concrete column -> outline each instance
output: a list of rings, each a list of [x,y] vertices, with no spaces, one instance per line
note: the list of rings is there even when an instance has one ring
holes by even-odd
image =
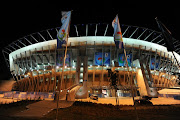
[[[69,70],[70,79],[69,77],[70,86],[74,85],[73,84],[73,83],[72,79],[73,81],[72,76],[73,78],[72,71],[72,64],[71,62],[70,72]],[[71,50],[71,52],[72,52],[72,51]],[[72,59],[72,58],[71,57],[71,59]]]
[[[54,78],[53,87],[53,91],[56,91],[56,83],[57,79],[56,78],[56,74],[57,74],[55,69],[52,69],[52,74]]]
[[[29,84],[29,78],[25,78],[27,79],[24,79],[25,86],[24,87],[24,91],[28,91],[28,86],[29,88],[28,82]]]
[[[30,75],[32,79],[31,81],[32,85],[32,90],[35,91],[34,78],[33,74],[34,73],[30,72]]]
[[[24,83],[22,78],[21,81],[21,88],[20,86],[21,90],[22,92],[24,88]]]
[[[163,87],[166,87],[167,80],[168,79],[164,78],[164,83]]]
[[[80,68],[81,64],[80,66],[81,61],[80,63],[81,59],[80,61],[80,56],[77,56],[76,70],[75,83],[76,84],[80,83],[79,82]]]
[[[40,88],[39,86],[40,78],[38,74],[37,79],[37,92],[39,92]]]
[[[57,73],[56,71],[56,80],[57,82],[57,78],[58,78],[58,82],[57,83],[56,81],[57,86],[56,84],[57,88],[58,91],[61,84],[61,78],[62,72]],[[63,86],[61,86],[62,88],[60,89],[63,89]],[[62,83],[63,85],[63,80]],[[65,74],[64,75],[65,77]],[[64,78],[63,79],[64,81]]]
[[[21,84],[21,80],[18,81],[18,86],[20,92],[22,89]]]
[[[23,91],[23,79],[21,79],[20,82],[20,91]]]
[[[50,81],[49,92],[52,91],[53,91],[53,87],[51,86],[53,86],[52,81],[51,77],[52,79],[52,73],[50,73],[49,79]]]
[[[103,86],[104,80],[104,70],[102,65],[102,71],[101,78],[101,82],[100,86]]]
[[[43,81],[41,85],[42,89],[41,87],[42,92],[45,92],[45,81],[46,83],[44,72],[43,73],[43,77],[42,75]]]
[[[32,90],[31,79],[32,78],[28,77],[28,81],[29,85],[28,86],[28,90],[26,91],[31,92]]]
[[[48,83],[48,87],[47,92],[50,92],[51,90],[51,74],[49,74],[48,79],[49,77]]]
[[[137,73],[136,74],[137,78],[137,82],[138,86],[140,88],[140,92],[139,90],[141,96],[147,96],[148,95],[145,83],[141,69],[137,69]]]
[[[37,91],[37,77],[34,77],[34,91]]]
[[[94,65],[93,68],[93,76],[92,87],[94,85],[95,77],[96,69]]]
[[[83,72],[83,76],[84,80],[86,80],[87,82],[88,78],[88,56],[85,56],[84,59],[83,67],[84,71]]]

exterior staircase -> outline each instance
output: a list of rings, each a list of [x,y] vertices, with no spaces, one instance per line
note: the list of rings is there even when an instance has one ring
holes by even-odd
[[[154,85],[150,69],[149,63],[148,59],[149,61],[149,56],[141,56],[140,60],[139,60],[142,73],[144,80],[144,81],[146,88],[148,97],[155,98],[153,97],[158,97],[157,89],[158,88],[154,87]]]

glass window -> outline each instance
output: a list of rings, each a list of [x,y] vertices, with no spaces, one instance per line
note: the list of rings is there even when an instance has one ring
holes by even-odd
[[[93,74],[88,74],[88,82],[92,82],[93,80]]]
[[[100,81],[100,76],[101,75],[97,74],[95,76],[95,81]]]
[[[108,75],[106,74],[104,74],[104,81],[108,81]]]

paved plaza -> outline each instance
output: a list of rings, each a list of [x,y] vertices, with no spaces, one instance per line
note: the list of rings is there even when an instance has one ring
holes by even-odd
[[[57,103],[56,101],[48,100],[45,100],[31,104],[26,107],[29,108],[25,110],[18,113],[12,116],[21,117],[35,117],[39,118],[42,117],[47,114],[51,111],[57,108]],[[74,102],[68,101],[59,101],[59,108],[66,108],[72,106]]]
[[[26,110],[24,110],[13,115],[13,116],[20,117],[35,117],[39,118],[42,117],[47,114],[54,109],[56,109],[58,103],[52,100],[44,100],[42,101],[41,101],[28,105]],[[180,100],[176,100],[173,98],[160,97],[158,98],[152,98],[152,100],[150,100],[153,104],[154,105],[167,105],[180,104]],[[85,99],[76,99],[76,101],[90,102],[104,104],[109,104],[116,105],[116,101],[115,97],[109,97],[105,98],[100,98],[97,100],[93,100],[89,98]],[[133,105],[133,102],[132,97],[119,97],[119,105]],[[59,108],[65,108],[69,107],[73,105],[74,101],[69,101],[61,100],[59,103]],[[13,99],[5,99],[0,93],[0,102],[2,103],[6,103],[17,102],[17,100]],[[135,99],[139,99],[139,97],[135,97]]]

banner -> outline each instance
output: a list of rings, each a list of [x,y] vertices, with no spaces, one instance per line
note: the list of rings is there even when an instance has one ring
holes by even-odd
[[[102,57],[102,52],[96,52],[95,55],[95,65],[101,65],[101,66],[104,65],[110,65],[110,53],[108,52],[104,52],[103,56]],[[104,64],[102,64],[102,63],[103,63]]]
[[[156,66],[155,63],[155,58],[151,58],[150,66],[151,70],[154,70],[155,68],[158,69],[159,67],[159,60],[156,60]]]
[[[120,49],[124,48],[123,43],[122,33],[121,30],[119,21],[118,14],[112,22],[112,26],[114,29],[114,40],[116,47],[116,48]]]
[[[61,21],[62,25],[60,29],[57,34],[57,49],[60,48],[62,48],[62,44],[66,44],[67,42],[67,40],[69,32],[70,21],[71,15],[71,11],[65,12],[63,10],[62,15]]]
[[[126,66],[126,62],[125,55],[123,54],[119,54],[118,60],[119,66]],[[127,55],[128,66],[131,66],[131,62],[132,54],[127,54],[126,57]]]
[[[57,66],[63,66],[63,62],[64,56],[63,54],[57,54],[56,58],[57,56],[57,64],[56,62]],[[69,67],[70,65],[70,54],[68,52],[66,55],[65,66]]]

